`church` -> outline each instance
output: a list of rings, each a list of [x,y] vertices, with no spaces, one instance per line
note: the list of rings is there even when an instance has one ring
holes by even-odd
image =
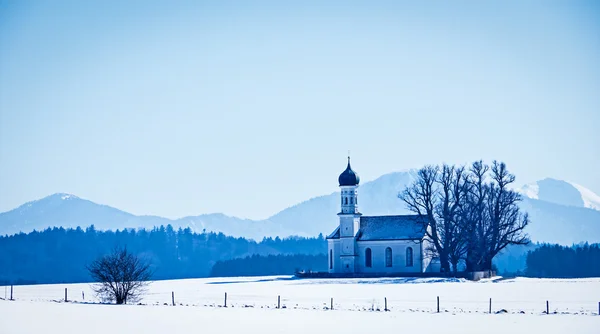
[[[328,249],[328,272],[332,274],[370,274],[419,273],[439,271],[431,261],[431,257],[427,255],[430,244],[425,234],[428,227],[424,216],[414,215],[379,216],[363,216],[358,210],[358,189],[360,179],[356,172],[352,170],[349,156],[347,167],[338,178],[341,198],[341,209],[339,213],[339,226],[327,237]]]

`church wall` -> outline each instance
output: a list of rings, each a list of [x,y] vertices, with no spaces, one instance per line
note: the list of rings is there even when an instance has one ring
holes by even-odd
[[[357,272],[370,273],[383,273],[406,272],[423,272],[425,267],[422,267],[423,261],[421,254],[421,242],[409,240],[393,240],[389,241],[357,241]],[[406,267],[406,250],[409,246],[413,249],[413,267]],[[386,267],[386,256],[385,252],[387,247],[392,248],[392,267]],[[370,248],[372,253],[372,267],[366,267],[365,254],[367,248]]]
[[[341,272],[341,265],[340,254],[341,256],[340,240],[338,239],[330,239],[326,242],[328,242],[328,272],[333,273],[337,273]],[[332,251],[333,257],[333,268],[329,268],[329,261],[330,251]]]
[[[432,257],[433,257],[431,249],[433,245],[430,240],[426,237],[423,238],[422,245],[422,267],[424,268],[424,272],[431,272],[436,270],[435,265],[432,261]],[[430,234],[431,232],[431,228],[429,225],[427,229]]]

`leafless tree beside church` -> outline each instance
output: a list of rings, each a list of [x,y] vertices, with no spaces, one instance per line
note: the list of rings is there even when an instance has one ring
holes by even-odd
[[[152,276],[152,272],[150,268],[150,264],[130,252],[125,248],[115,248],[112,252],[95,260],[87,266],[90,275],[95,282],[91,287],[101,300],[120,304],[133,303],[139,301],[141,297],[145,292]]]
[[[450,272],[452,263],[452,270],[456,272],[458,261],[463,257],[466,240],[461,235],[462,231],[459,222],[467,189],[465,171],[464,167],[457,167],[444,164],[443,166],[426,166],[419,170],[417,180],[403,191],[399,195],[410,211],[426,217],[430,229],[426,231],[426,236],[432,243],[434,252],[439,257],[442,272]]]
[[[493,258],[508,245],[525,244],[529,242],[524,230],[529,221],[527,214],[520,211],[518,204],[521,199],[520,195],[508,187],[515,181],[515,176],[509,173],[504,163],[494,161],[491,167],[478,160],[468,168],[446,165],[440,166],[426,166],[418,171],[416,181],[399,194],[409,210],[426,217],[431,230],[426,232],[426,237],[432,242],[434,250],[439,258],[442,272],[457,271],[459,262],[464,261],[467,271],[491,270]]]

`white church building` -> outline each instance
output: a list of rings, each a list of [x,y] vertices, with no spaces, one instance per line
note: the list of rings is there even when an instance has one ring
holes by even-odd
[[[334,274],[348,274],[359,273],[374,274],[417,273],[439,271],[439,267],[435,269],[429,256],[426,256],[429,244],[424,232],[427,226],[425,216],[413,215],[385,216],[363,216],[358,210],[358,198],[359,176],[351,169],[349,156],[346,170],[342,172],[338,179],[341,190],[341,210],[338,214],[339,218],[339,226],[327,237],[328,249],[328,272]]]

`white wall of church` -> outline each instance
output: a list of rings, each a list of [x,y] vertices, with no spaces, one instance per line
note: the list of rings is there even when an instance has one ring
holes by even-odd
[[[337,273],[341,272],[341,264],[340,257],[341,253],[340,240],[338,239],[328,239],[328,272],[333,273]]]
[[[361,241],[357,242],[357,272],[368,273],[386,273],[409,272],[422,272],[426,269],[423,266],[423,260],[421,256],[421,242],[409,240],[389,240],[385,241]],[[392,250],[392,267],[386,267],[386,250],[389,246]],[[412,266],[407,266],[407,259],[406,255],[408,246],[412,248],[413,260]],[[371,249],[371,267],[367,267],[366,258],[366,252],[367,248]]]

